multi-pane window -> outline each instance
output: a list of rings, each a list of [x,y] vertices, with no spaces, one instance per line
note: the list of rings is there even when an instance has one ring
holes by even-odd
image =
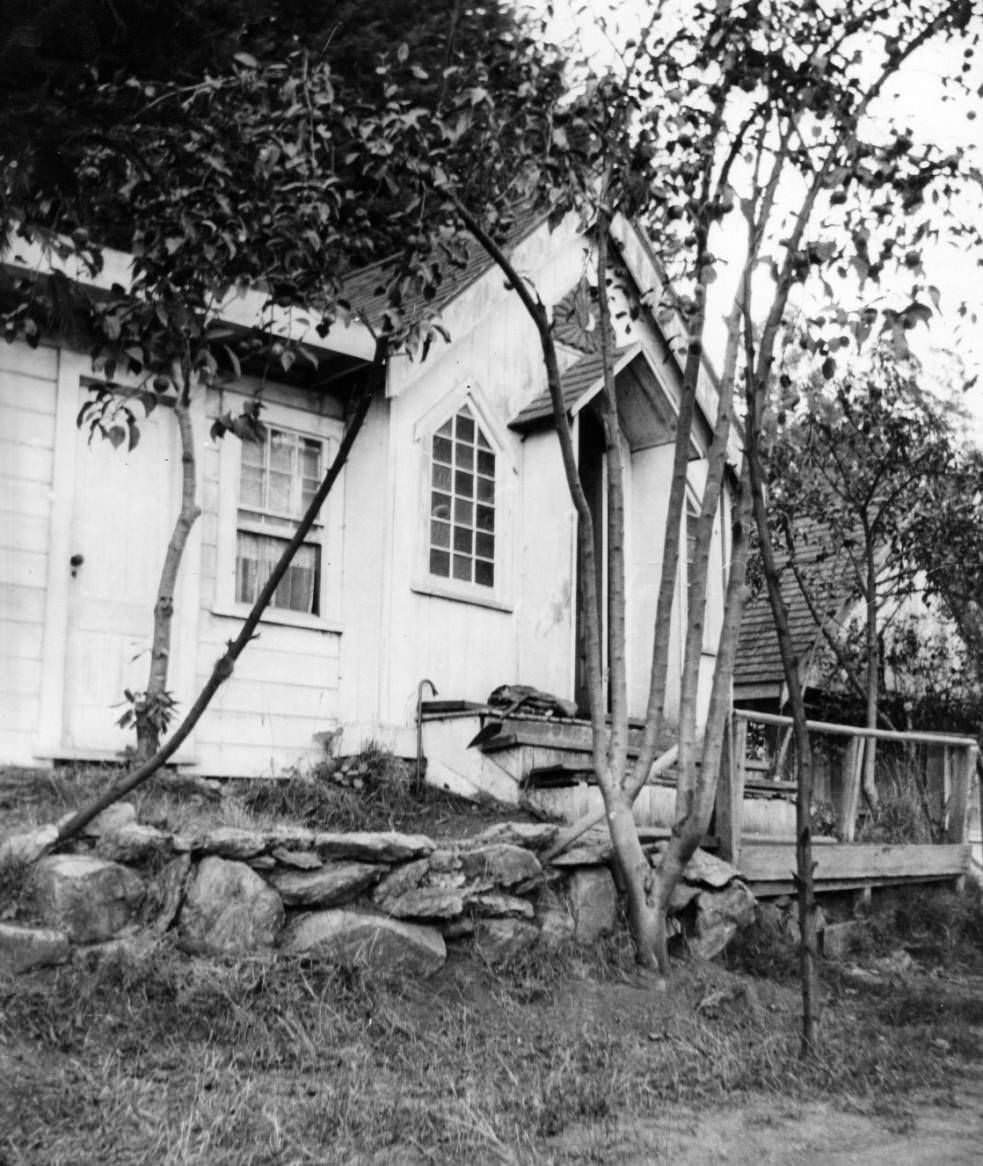
[[[495,455],[469,406],[465,405],[433,435],[431,453],[429,571],[433,575],[489,587],[494,587],[495,517]]]
[[[318,440],[268,426],[263,441],[242,443],[236,551],[236,601],[252,604],[267,581],[280,555],[292,536],[294,528],[316,492],[321,478],[322,443]],[[321,566],[320,528],[315,525],[311,540],[300,547],[274,594],[270,606],[315,615],[320,614]]]

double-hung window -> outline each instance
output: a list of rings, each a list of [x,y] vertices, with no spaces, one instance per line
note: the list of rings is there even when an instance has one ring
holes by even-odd
[[[430,486],[429,569],[431,575],[491,589],[495,586],[496,501],[496,455],[469,405],[465,404],[433,434],[431,443]]]
[[[324,443],[318,439],[268,425],[260,442],[242,442],[236,534],[236,602],[252,604],[266,582],[320,483],[325,454]],[[317,616],[321,615],[322,533],[319,521],[298,551],[273,595],[271,607]]]

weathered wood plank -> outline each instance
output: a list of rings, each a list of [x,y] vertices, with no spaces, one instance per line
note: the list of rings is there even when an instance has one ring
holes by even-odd
[[[840,797],[837,809],[840,832],[844,842],[851,843],[854,841],[861,786],[861,777],[864,754],[864,742],[862,738],[852,736],[847,744],[843,758]]]
[[[819,883],[829,880],[957,876],[964,873],[969,859],[968,844],[877,844],[843,843],[819,847],[814,849],[815,881]],[[739,868],[744,876],[752,882],[777,882],[789,880],[796,868],[795,848],[793,842],[751,843],[745,840]]]
[[[944,874],[931,876],[919,876],[900,878],[879,877],[875,879],[856,878],[824,880],[817,890],[823,894],[870,889],[874,885],[882,887],[935,883],[954,883],[961,875]],[[796,885],[792,879],[778,881],[760,882],[756,881],[751,884],[754,895],[758,899],[790,896],[796,893]]]
[[[951,770],[951,782],[948,806],[946,838],[949,843],[959,844],[968,842],[969,809],[971,785],[976,772],[977,746],[972,746],[958,752],[952,757]]]
[[[903,741],[953,745],[962,747],[974,744],[974,739],[968,736],[914,731],[897,731],[876,729],[810,720],[806,723],[811,732],[821,732],[843,736],[867,737],[882,740]],[[793,724],[792,718],[787,716],[736,708],[733,716],[757,723],[784,726],[789,726]]]

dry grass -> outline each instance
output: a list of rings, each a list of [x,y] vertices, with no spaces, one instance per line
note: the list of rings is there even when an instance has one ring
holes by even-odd
[[[681,968],[666,994],[635,986],[623,946],[614,943],[591,953],[529,958],[497,974],[458,957],[428,983],[396,982],[316,964],[191,961],[165,946],[141,955],[122,954],[0,984],[0,1159],[5,1165],[152,1162],[164,1164],[498,1162],[545,1164],[559,1160],[553,1139],[577,1127],[597,1132],[636,1113],[653,1117],[669,1102],[701,1104],[761,1093],[792,1099],[832,1096],[849,1105],[903,1106],[914,1089],[945,1092],[958,1068],[981,1061],[978,981],[939,995],[937,978],[908,982],[901,1006],[897,984],[858,993],[837,985],[823,1021],[823,1055],[808,1065],[797,1060],[798,1004],[794,988],[734,976],[710,964]]]
[[[0,1166],[159,1163],[163,1166],[292,1166],[304,1163],[511,1163],[535,1166],[574,1161],[560,1146],[576,1130],[603,1146],[611,1129],[636,1115],[655,1121],[672,1104],[707,1105],[758,1095],[789,1101],[831,1097],[841,1106],[904,1110],[915,1091],[945,1095],[959,1071],[983,1063],[983,912],[978,899],[911,899],[871,926],[870,960],[900,943],[946,971],[860,985],[827,967],[821,1055],[806,1064],[798,1059],[799,1002],[794,980],[779,977],[790,949],[780,937],[760,937],[739,974],[713,965],[681,965],[665,994],[637,985],[623,934],[592,949],[547,957],[538,952],[496,971],[457,955],[429,982],[401,982],[313,963],[191,960],[167,945],[89,955],[62,969],[0,981]],[[153,787],[141,793],[140,817],[197,828],[209,823],[255,824],[287,817],[342,829],[329,815],[336,789],[359,813],[351,828],[391,822],[455,825],[475,814],[443,799],[420,806],[395,778],[352,789],[322,776],[297,777],[258,793],[215,800]],[[41,779],[18,810],[46,821],[90,795],[93,777],[78,773]]]
[[[127,796],[141,821],[174,831],[197,831],[224,825],[263,830],[284,821],[325,830],[426,830],[441,836],[473,830],[503,816],[516,817],[515,812],[493,805],[478,805],[428,786],[416,792],[410,765],[371,744],[358,755],[343,762],[327,761],[306,771],[294,771],[279,778],[183,783],[171,774],[153,778]],[[63,766],[50,770],[0,770],[0,836],[52,822],[82,806],[121,778],[120,766]]]

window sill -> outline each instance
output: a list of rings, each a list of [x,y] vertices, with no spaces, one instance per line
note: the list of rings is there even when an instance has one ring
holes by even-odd
[[[496,596],[493,591],[485,591],[474,585],[463,585],[456,587],[452,584],[435,578],[414,579],[409,588],[413,593],[489,609],[509,614],[513,612],[515,605]]]
[[[260,626],[271,625],[292,627],[324,633],[339,633],[343,630],[340,622],[299,612],[293,612],[288,610],[268,608],[261,617]],[[251,607],[246,604],[230,604],[214,605],[211,609],[211,614],[216,617],[235,619],[243,621],[248,617]]]

